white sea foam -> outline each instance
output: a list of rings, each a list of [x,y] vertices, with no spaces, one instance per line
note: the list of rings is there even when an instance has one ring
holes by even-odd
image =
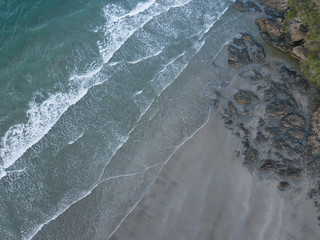
[[[29,103],[29,110],[27,111],[28,123],[22,123],[11,126],[2,138],[1,143],[0,155],[3,161],[3,165],[2,168],[5,169],[9,167],[19,158],[33,145],[41,139],[52,127],[66,110],[82,98],[86,94],[87,90],[85,89],[80,89],[74,92],[73,91],[68,94],[61,93],[53,94],[46,100],[40,104],[36,103],[34,100]]]
[[[77,137],[73,140],[67,143],[70,145],[74,143],[78,140],[83,136],[84,132],[82,133]]]
[[[2,139],[2,143],[0,153],[4,163],[3,168],[7,168],[13,164],[24,152],[43,137],[52,127],[69,107],[79,101],[87,92],[90,87],[100,84],[105,80],[97,77],[104,65],[100,65],[84,74],[80,75],[75,74],[70,77],[70,82],[78,87],[73,88],[67,93],[59,93],[52,95],[45,101],[39,104],[34,101],[30,102],[30,108],[28,112],[28,122],[24,124],[19,124],[12,126]],[[115,52],[123,45],[126,40],[153,18],[170,9],[184,6],[191,1],[174,1],[167,5],[162,5],[153,0],[142,4],[138,4],[134,11],[128,12],[118,6],[108,7],[104,8],[104,14],[107,19],[111,20],[103,29],[107,40],[99,42],[100,53],[103,57],[103,62],[107,64]],[[165,65],[158,77],[161,88],[158,94],[160,95],[163,90],[168,87],[187,65],[187,61],[183,60],[185,51]],[[31,239],[46,224],[57,217],[65,211],[72,205],[88,195],[92,190],[84,192],[66,203],[61,204],[58,211],[53,217],[51,216],[43,223],[34,228],[31,233],[27,234],[24,239]],[[128,138],[133,129],[125,136],[119,136],[119,143],[113,155],[117,152],[128,139]],[[154,56],[161,54],[161,50],[154,54],[129,63],[134,64]],[[195,52],[198,52],[204,43],[204,41],[194,42]],[[200,32],[201,38],[210,28],[214,23],[205,26],[204,32]],[[151,102],[142,111],[140,119],[153,103]],[[166,72],[170,78],[166,80],[160,76]],[[6,174],[0,166],[0,178]],[[115,66],[118,62],[108,63],[108,66]],[[81,138],[83,133],[78,138],[68,143],[71,144]],[[136,92],[136,96],[142,94],[143,90]]]
[[[105,64],[112,58],[114,54],[137,30],[141,28],[152,19],[157,16],[165,12],[166,12],[172,8],[181,7],[185,5],[192,0],[182,1],[175,1],[171,2],[167,5],[159,4],[153,0],[142,4],[138,4],[136,8],[130,13],[135,12],[136,14],[131,14],[127,13],[124,9],[117,5],[112,4],[108,5],[104,8],[103,13],[108,23],[104,28],[105,40],[98,42],[99,48],[103,58]]]

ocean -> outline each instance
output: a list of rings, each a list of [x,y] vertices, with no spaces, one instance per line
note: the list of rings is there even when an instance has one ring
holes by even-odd
[[[151,0],[147,1],[125,0],[116,1],[104,0],[29,0],[2,0],[0,4],[0,214],[0,239],[6,240],[25,239],[108,239],[134,206],[138,203],[147,187],[152,183],[162,167],[179,146],[192,136],[207,120],[209,112],[215,98],[213,90],[227,81],[223,68],[212,67],[221,61],[216,58],[223,48],[238,34],[253,27],[231,7],[232,2],[228,0]]]

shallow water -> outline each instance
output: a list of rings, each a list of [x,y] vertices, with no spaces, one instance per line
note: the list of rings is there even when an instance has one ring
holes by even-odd
[[[195,1],[187,0],[165,1],[34,1],[28,4],[17,0],[0,3],[1,33],[0,94],[1,98],[0,113],[0,177],[0,210],[2,217],[0,221],[0,239],[30,239],[44,226],[50,226],[51,222],[74,203],[87,196],[103,182],[115,176],[130,174],[147,169],[154,172],[144,185],[137,180],[131,183],[142,191],[154,177],[161,164],[184,139],[190,136],[201,124],[207,113],[210,99],[199,93],[200,86],[195,90],[183,81],[176,82],[177,78],[204,44],[209,30],[230,5],[230,1]],[[151,144],[163,146],[166,150],[155,151],[147,150]],[[123,215],[115,218],[106,213],[106,217],[115,225]],[[173,99],[179,99],[183,104],[176,110]],[[212,51],[212,56],[224,45],[222,41]],[[121,149],[127,149],[124,156],[115,155]],[[123,212],[135,202],[136,198],[129,204],[123,206]],[[165,97],[164,90],[170,88],[170,94]],[[127,199],[131,193],[127,192],[122,198]],[[109,192],[109,197],[114,198],[115,193]],[[199,99],[191,101],[196,93]],[[218,83],[221,79],[209,79]],[[158,156],[151,160],[150,155]],[[54,230],[51,237],[55,236]]]

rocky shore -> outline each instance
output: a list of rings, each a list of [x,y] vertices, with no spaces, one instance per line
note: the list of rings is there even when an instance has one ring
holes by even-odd
[[[237,156],[243,159],[244,164],[253,171],[260,171],[266,178],[274,178],[279,181],[278,188],[281,192],[291,189],[299,190],[302,181],[307,179],[313,183],[309,187],[308,197],[312,199],[319,214],[318,220],[320,221],[320,92],[294,69],[284,63],[268,59],[265,54],[264,49],[249,33],[243,33],[241,37],[235,38],[228,48],[229,55],[228,60],[229,67],[234,68],[234,76],[230,85],[218,91],[215,108],[224,120],[225,127],[229,129],[237,136],[242,139],[242,149],[237,150]],[[233,6],[241,12],[252,11],[260,12],[262,16],[256,20],[262,39],[271,45],[302,61],[306,58],[302,44],[306,36],[304,27],[298,24],[291,24],[289,33],[285,33],[281,29],[284,11],[288,8],[288,0],[264,0],[259,3],[236,1]]]

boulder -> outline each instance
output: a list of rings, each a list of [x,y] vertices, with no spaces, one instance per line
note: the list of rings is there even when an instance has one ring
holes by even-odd
[[[231,114],[231,116],[233,119],[237,119],[238,115],[237,109],[230,100],[228,103],[228,108]]]
[[[289,183],[284,181],[280,181],[282,182],[279,182],[278,189],[281,191],[283,191],[289,187]]]
[[[240,1],[242,0],[237,0],[233,3],[233,7],[239,11],[241,12],[245,12],[249,10],[248,9],[245,5],[244,2]]]
[[[256,135],[255,141],[259,142],[257,143],[267,142],[268,140],[259,130]]]
[[[248,4],[249,8],[253,8],[254,10],[254,11],[258,12],[262,12],[261,8],[255,3],[252,1],[247,1],[247,6]]]
[[[260,0],[260,2],[266,6],[276,10],[279,11],[284,11],[288,9],[289,5],[288,0]]]
[[[278,174],[286,177],[291,178],[298,179],[300,175],[301,171],[301,169],[297,168],[290,167],[283,169],[279,170]]]
[[[294,109],[294,107],[289,101],[285,100],[279,100],[277,99],[267,104],[265,110],[266,114],[270,116],[271,117],[280,119],[287,115],[287,114],[292,112]]]
[[[263,80],[264,79],[262,75],[254,69],[252,69],[244,71],[239,74],[243,79],[249,80],[254,82]]]
[[[312,113],[310,121],[311,121],[310,125],[311,125],[309,132],[309,137],[307,143],[307,148],[308,156],[310,157],[314,157],[320,150],[320,107],[317,109]]]
[[[251,148],[247,154],[246,155],[244,159],[244,163],[247,164],[253,164],[259,161],[259,155],[258,151],[252,148]]]
[[[289,25],[289,30],[290,36],[292,41],[297,42],[303,40],[305,40],[307,37],[307,28],[301,23],[296,23],[296,22]]]
[[[268,18],[264,17],[256,20],[256,24],[258,25],[260,32],[261,37],[269,44],[273,46],[282,51],[287,52],[292,49],[291,39],[287,35],[289,34],[284,34],[281,30],[281,26],[283,21],[282,18]]]
[[[234,100],[240,105],[245,106],[251,105],[253,103],[259,100],[259,98],[254,94],[250,91],[243,90],[239,90],[236,94],[233,95]]]
[[[292,54],[290,55],[302,61],[306,61],[307,59],[307,52],[305,48],[301,45],[295,47],[291,50],[290,54]]]
[[[304,139],[305,133],[306,122],[304,117],[298,114],[289,114],[281,120],[280,125],[280,129],[284,131],[292,136],[297,139],[301,139],[300,140]]]
[[[281,29],[282,19],[280,18],[269,18],[264,17],[257,19],[256,22],[258,26],[260,31],[267,33],[271,38],[275,39],[280,38],[281,34]]]
[[[272,170],[276,170],[280,168],[278,167],[282,167],[281,166],[280,162],[269,159],[265,160],[262,164],[260,168],[260,170],[267,171]]]

